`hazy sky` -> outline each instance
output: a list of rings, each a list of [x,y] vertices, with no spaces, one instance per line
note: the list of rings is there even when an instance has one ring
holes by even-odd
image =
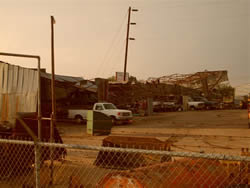
[[[56,18],[55,33],[56,74],[81,76],[85,78],[106,77],[114,75],[116,71],[123,71],[127,17],[127,12],[129,5],[140,10],[131,15],[131,21],[136,22],[136,26],[131,26],[130,36],[137,39],[129,42],[128,72],[140,79],[145,79],[149,77],[157,77],[177,73],[191,73],[206,70],[228,70],[230,80],[233,85],[238,85],[250,82],[250,0],[0,0],[0,51],[6,52],[36,54],[42,57],[42,65],[50,73],[50,14]],[[28,66],[34,65],[35,60],[0,57],[0,59],[10,63]]]

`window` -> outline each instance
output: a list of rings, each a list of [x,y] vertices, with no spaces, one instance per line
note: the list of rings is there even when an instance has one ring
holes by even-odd
[[[103,106],[101,105],[96,105],[96,110],[103,110]]]
[[[109,110],[110,109],[117,109],[116,106],[110,103],[106,103],[108,104],[104,104],[105,109]]]

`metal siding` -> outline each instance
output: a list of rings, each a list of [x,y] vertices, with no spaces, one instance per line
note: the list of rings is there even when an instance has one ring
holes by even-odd
[[[23,75],[24,69],[20,67],[19,66],[18,74],[18,78],[17,89],[17,93],[21,94],[22,93],[23,83]]]
[[[2,114],[2,110],[3,100],[3,93],[2,95],[3,87],[3,82],[4,68],[4,64],[2,63],[0,63],[0,116]],[[0,122],[1,120],[3,118],[0,118]]]
[[[23,82],[22,93],[25,94],[29,91],[28,90],[29,85],[28,87],[29,83],[29,70],[28,69],[24,69],[23,77],[24,76]]]
[[[18,66],[14,66],[14,73],[13,77],[14,75],[13,80],[13,87],[12,85],[13,92],[16,91],[17,93],[18,79],[18,74],[19,76],[18,71]]]
[[[2,93],[3,87],[3,80],[4,68],[4,64],[0,63],[0,76],[1,74],[0,79],[0,93]]]
[[[7,93],[10,94],[12,93],[13,79],[14,69],[12,65],[8,65],[8,74],[7,89]]]
[[[37,106],[37,94],[38,89],[37,76],[37,71],[8,64],[6,63],[0,62],[0,111],[1,121],[8,121],[12,123],[15,123],[16,112],[36,112]]]
[[[8,80],[8,64],[6,64],[4,65],[3,80],[3,89],[2,93],[5,94],[7,93],[7,86],[8,82],[7,84]]]
[[[8,111],[8,115],[7,120],[10,119],[15,119],[16,113],[16,94],[12,93],[11,93],[9,94],[8,95],[8,101],[7,101],[9,105],[8,104],[9,108]]]
[[[32,78],[31,86],[32,85],[30,92],[35,93],[33,92],[37,92],[38,85],[36,84],[38,83],[37,78],[37,72],[33,71]]]
[[[19,95],[19,103],[18,107],[19,105],[18,112],[23,112],[26,110],[24,108],[26,100],[25,102],[25,100],[24,95],[20,94]]]
[[[32,86],[34,79],[33,75],[35,75],[33,73],[35,72],[32,70],[28,70],[28,88],[27,92],[30,93],[32,92],[32,90],[33,84]]]

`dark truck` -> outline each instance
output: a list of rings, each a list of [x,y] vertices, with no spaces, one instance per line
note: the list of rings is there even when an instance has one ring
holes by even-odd
[[[182,104],[175,103],[177,102],[169,101],[153,101],[153,111],[156,112],[170,112],[179,111],[183,111],[183,109],[181,105]]]
[[[195,101],[199,101],[204,102],[205,106],[206,111],[207,110],[218,109],[219,107],[219,103],[215,101],[211,101],[204,97],[196,96],[198,97],[193,97],[191,98]]]

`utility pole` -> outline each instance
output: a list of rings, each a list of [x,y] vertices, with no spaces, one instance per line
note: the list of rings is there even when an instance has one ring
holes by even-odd
[[[135,40],[135,38],[131,38],[129,37],[130,25],[136,25],[136,23],[131,23],[130,21],[131,11],[135,12],[139,10],[137,9],[133,9],[130,7],[129,6],[128,13],[128,22],[127,27],[126,42],[125,55],[124,70],[124,81],[126,81],[126,74],[127,64],[128,48],[128,44],[129,40]]]
[[[55,73],[54,56],[54,28],[55,20],[53,16],[51,16],[51,73],[52,71],[51,78],[51,98],[52,108],[50,128],[50,142],[53,143],[54,141],[54,126],[56,115],[56,107],[55,90]],[[54,151],[52,147],[50,150],[51,165],[50,163],[50,185],[53,185],[53,170],[54,172],[53,165],[53,153]]]
[[[50,134],[51,132],[50,138],[52,143],[53,142],[54,134],[54,121],[56,113],[56,109],[55,92],[55,73],[54,56],[54,28],[55,20],[53,16],[51,16],[51,73],[52,71],[51,78],[51,101],[52,105],[51,122],[51,127]]]

